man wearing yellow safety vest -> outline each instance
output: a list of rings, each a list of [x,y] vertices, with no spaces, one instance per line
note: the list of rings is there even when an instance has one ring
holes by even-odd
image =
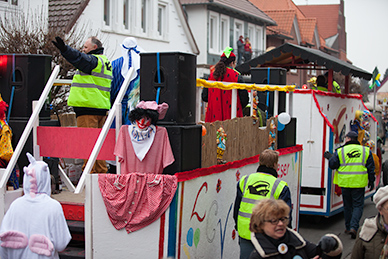
[[[77,127],[97,128],[101,128],[105,122],[107,113],[110,108],[110,87],[112,79],[112,68],[110,62],[103,53],[102,43],[95,37],[88,38],[85,42],[82,52],[72,48],[64,43],[60,37],[55,37],[56,41],[52,41],[54,45],[58,48],[65,59],[77,68],[77,70],[73,78],[68,99],[68,105],[73,106],[77,119]],[[91,173],[107,173],[107,167],[104,160],[97,160],[93,167]],[[87,160],[85,160],[82,169],[86,166]]]
[[[334,154],[329,160],[329,168],[338,170],[335,173],[333,183],[341,187],[344,210],[345,224],[345,233],[351,235],[351,238],[355,239],[356,237],[360,219],[363,213],[365,189],[366,185],[371,191],[374,187],[375,175],[374,171],[375,167],[372,153],[368,147],[360,145],[357,139],[358,135],[355,131],[349,131],[345,137],[345,143],[342,147],[338,148]]]
[[[332,92],[341,94],[341,88],[339,84],[335,81],[333,79],[332,84]],[[325,79],[325,84],[328,89],[328,73],[327,71],[324,75]]]
[[[259,155],[259,166],[256,173],[244,176],[240,179],[237,185],[237,193],[234,206],[234,212],[233,216],[236,224],[235,228],[237,229],[239,235],[240,255],[240,259],[245,259],[249,257],[254,248],[251,242],[251,233],[249,229],[250,220],[252,212],[252,208],[256,205],[257,201],[265,198],[282,199],[291,207],[291,194],[286,182],[278,179],[277,169],[278,165],[278,158],[279,152],[270,149],[266,149]],[[291,227],[291,217],[289,223],[289,227]],[[280,221],[278,224],[282,224]]]

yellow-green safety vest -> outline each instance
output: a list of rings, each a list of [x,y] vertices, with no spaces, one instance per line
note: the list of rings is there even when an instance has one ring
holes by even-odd
[[[105,55],[96,55],[92,54],[98,58],[98,65],[92,70],[91,74],[87,74],[81,71],[77,70],[73,78],[69,96],[68,101],[68,106],[81,107],[93,108],[102,109],[110,109],[110,89],[112,78],[112,70],[110,62]]]
[[[349,144],[351,145],[346,145],[339,149],[338,149],[337,153],[339,158],[340,165],[338,169],[335,174],[334,178],[333,183],[341,187],[350,188],[362,188],[368,185],[368,175],[366,165],[367,160],[369,156],[369,148],[367,147],[355,144]]]
[[[341,93],[341,89],[339,84],[335,81],[333,81],[333,89],[335,93],[339,93],[340,94]]]
[[[264,173],[256,173],[249,175],[242,178],[239,183],[239,187],[242,192],[242,198],[239,209],[237,220],[237,228],[239,236],[250,241],[251,237],[251,233],[249,230],[250,219],[252,214],[252,210],[259,200],[267,198],[271,198],[278,199],[284,187],[287,186],[287,183],[278,178],[268,174]]]

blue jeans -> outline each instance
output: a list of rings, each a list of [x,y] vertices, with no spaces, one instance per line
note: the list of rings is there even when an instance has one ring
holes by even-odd
[[[350,230],[353,229],[357,231],[359,227],[359,222],[362,216],[363,212],[364,202],[365,188],[347,188],[341,187],[342,191],[342,195],[344,208],[344,212],[345,224],[346,230]]]
[[[240,259],[249,259],[251,252],[253,252],[255,249],[251,241],[252,240],[249,240],[239,237],[240,253]]]

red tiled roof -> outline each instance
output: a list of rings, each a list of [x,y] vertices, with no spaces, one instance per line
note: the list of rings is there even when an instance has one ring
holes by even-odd
[[[272,30],[274,33],[272,34],[279,34],[279,33],[292,38],[291,34],[292,32],[293,23],[296,15],[294,10],[274,10],[272,11],[266,11],[266,12],[272,19],[276,21],[277,25],[278,26],[271,26],[267,27],[268,30]]]
[[[299,19],[299,23],[300,31],[302,35],[303,40],[307,42],[315,45],[314,42],[314,34],[316,26],[316,19],[314,18],[305,18],[303,19]],[[319,39],[315,39],[318,40],[319,42]]]
[[[318,24],[318,29],[320,34],[326,39],[337,34],[338,30],[337,27],[338,23],[339,11],[340,5],[298,5],[299,8],[303,13],[306,17],[313,17],[317,18]]]
[[[49,26],[56,27],[66,32],[69,32],[82,13],[85,8],[88,4],[90,0],[49,0]]]
[[[271,10],[290,10],[294,9],[293,6],[294,5],[292,1],[290,0],[250,0],[250,2],[251,2],[260,9],[264,11]]]
[[[208,4],[212,4],[232,10],[238,11],[239,12],[244,13],[249,16],[255,17],[264,22],[268,25],[275,25],[275,23],[269,16],[256,6],[251,3],[250,1],[246,0],[179,0],[182,6],[183,5]]]

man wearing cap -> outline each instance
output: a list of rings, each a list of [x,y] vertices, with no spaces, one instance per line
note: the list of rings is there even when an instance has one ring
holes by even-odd
[[[377,192],[373,195],[373,200],[376,205],[376,209],[378,210],[378,214],[374,217],[366,218],[359,232],[352,251],[351,259],[382,258],[387,258],[385,257],[379,257],[382,255],[386,255],[388,251],[386,244],[387,244],[388,230],[387,231],[388,221],[388,186],[384,186],[386,187],[379,188]]]
[[[356,238],[357,231],[359,227],[359,222],[363,212],[365,189],[366,185],[371,191],[374,187],[375,176],[374,171],[375,167],[372,154],[369,148],[361,145],[357,140],[358,134],[353,131],[349,131],[345,137],[345,143],[342,147],[338,148],[334,154],[329,160],[329,166],[332,170],[337,169],[335,173],[333,183],[341,187],[343,200],[345,223],[345,233],[350,234],[353,239]]]
[[[66,45],[58,35],[52,43],[58,48],[65,59],[78,69],[73,78],[67,103],[74,108],[77,120],[77,127],[96,128],[102,128],[107,116],[107,113],[111,106],[110,101],[110,87],[112,79],[112,68],[110,62],[103,53],[104,49],[100,40],[95,37],[90,37],[85,41],[84,46],[81,52]],[[92,169],[91,173],[106,173],[107,171],[105,160],[97,160]],[[85,160],[82,169],[86,166],[87,160]]]

